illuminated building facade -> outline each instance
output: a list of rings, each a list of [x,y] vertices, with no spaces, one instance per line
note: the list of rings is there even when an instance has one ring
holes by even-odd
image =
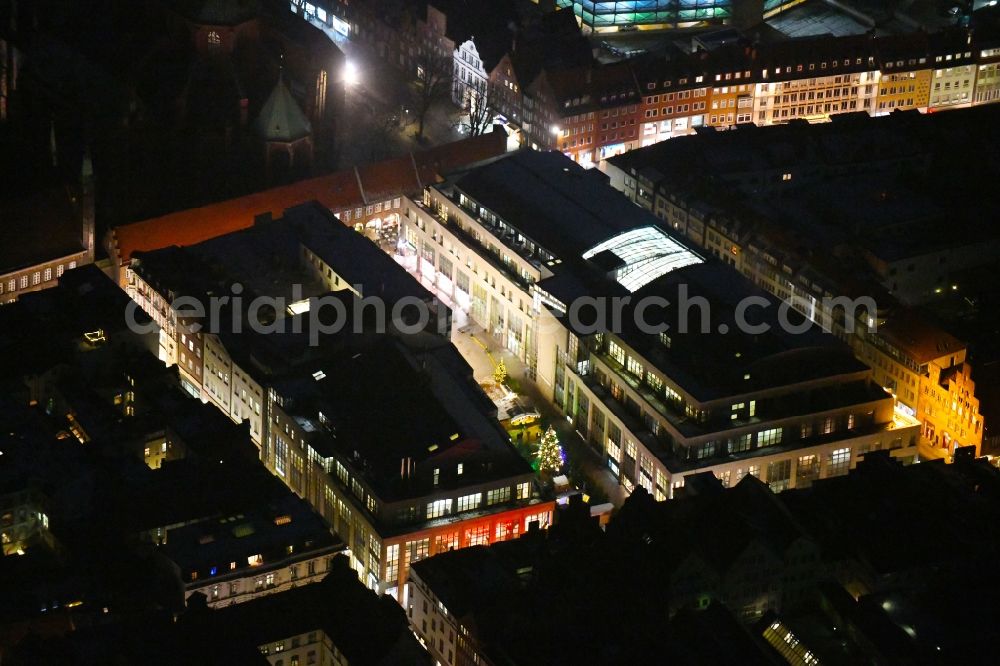
[[[543,67],[533,82],[513,82],[510,57],[503,59],[491,76],[514,125],[526,131],[523,144],[557,149],[585,166],[602,162],[610,156],[693,132],[702,125],[726,129],[744,124],[773,125],[799,119],[823,123],[838,114],[860,112],[880,116],[899,109],[930,111],[990,103],[1000,98],[1000,53],[991,29],[984,27],[978,32],[957,31],[933,34],[892,35],[881,37],[812,37],[766,44],[726,43],[685,56],[635,58],[622,65],[591,65],[555,72]],[[631,87],[633,94],[617,94],[601,82],[618,81],[622,92]],[[632,136],[632,118],[636,118],[637,132]],[[630,68],[633,82],[620,68]]]
[[[708,108],[713,103],[717,107],[721,102],[712,95],[713,91],[709,84],[711,76],[706,73],[705,63],[696,60],[692,60],[670,68],[660,63],[636,65],[634,71],[638,88],[641,94],[640,145],[645,146],[676,136],[688,134],[698,127],[708,124]]]
[[[7,222],[10,232],[8,239],[0,245],[0,304],[13,302],[23,294],[53,287],[65,271],[93,262],[95,246],[94,175],[90,158],[88,153],[83,160],[79,183],[65,184],[54,183],[39,188],[37,182],[26,185],[11,182],[12,197],[0,203],[0,214]]]
[[[533,521],[547,527],[554,504],[535,498],[532,470],[516,452],[494,418],[482,411],[482,394],[471,378],[452,374],[451,367],[461,363],[450,344],[415,355],[400,344],[386,341],[373,347],[351,349],[324,364],[308,366],[307,374],[280,382],[272,390],[274,402],[269,436],[262,452],[262,462],[297,493],[309,500],[343,538],[351,552],[351,565],[371,589],[390,594],[405,604],[405,587],[410,563],[440,552],[512,539],[525,532]],[[430,380],[429,387],[420,389],[415,367]]]
[[[290,493],[284,499],[268,507],[221,519],[216,516],[167,529],[158,545],[160,552],[177,566],[185,588],[185,599],[196,593],[205,594],[207,606],[217,607],[246,602],[267,595],[281,593],[294,587],[319,582],[330,572],[332,559],[344,551],[344,546],[306,502]]]
[[[940,34],[930,36],[933,49],[933,70],[928,111],[932,111],[950,108],[961,108],[971,106],[976,96],[976,79],[979,61],[983,58],[983,53],[977,51],[970,33],[963,40],[959,34]]]
[[[983,418],[979,412],[979,403],[971,375],[972,369],[967,360],[967,344],[928,323],[913,311],[901,310],[881,324],[876,336],[866,336],[854,344],[858,356],[872,367],[876,381],[893,394],[900,409],[918,419],[921,424],[921,434],[925,443],[935,449],[952,454],[958,446],[973,446],[979,454],[983,436]]]
[[[742,25],[752,25],[802,2],[801,0],[621,0],[608,2],[591,0],[557,0],[557,6],[573,10],[584,30],[592,32],[607,32],[632,29],[647,29],[686,28],[735,23]]]
[[[40,543],[54,544],[54,540],[49,531],[47,499],[41,492],[31,486],[0,494],[0,555],[5,556],[14,555]]]
[[[774,491],[806,486],[816,479],[846,474],[868,451],[886,449],[906,463],[915,460],[919,425],[916,420],[894,412],[892,397],[872,381],[871,370],[852,358],[848,349],[816,335],[786,335],[775,324],[764,338],[735,333],[736,327],[727,323],[728,335],[707,333],[650,335],[632,329],[627,322],[621,334],[578,335],[570,330],[562,341],[553,397],[588,442],[605,456],[608,467],[628,492],[641,485],[657,499],[671,499],[689,476],[710,470],[727,488],[749,474],[767,483]],[[671,304],[683,301],[679,286],[710,304],[712,323],[728,321],[730,304],[752,290],[731,267],[699,262],[666,274],[632,293],[635,300],[647,296],[665,297]],[[687,383],[684,360],[697,356],[702,379],[713,377],[711,389],[702,381]],[[771,372],[772,364],[791,364],[806,372]],[[665,316],[672,332],[682,328],[671,312]],[[791,405],[805,396],[810,407],[803,413]],[[632,312],[626,307],[623,321],[632,322]],[[713,370],[704,370],[716,362],[723,364]]]
[[[915,190],[900,186],[891,175],[904,164],[906,169],[924,170],[961,135],[982,143],[983,129],[994,123],[989,110],[972,110],[936,116],[913,112],[878,118],[856,117],[822,125],[749,129],[739,133],[719,132],[669,142],[613,159],[605,165],[612,184],[694,245],[736,268],[753,282],[815,322],[831,322],[831,330],[850,345],[858,358],[872,368],[874,382],[893,395],[898,415],[921,423],[922,445],[949,454],[958,446],[981,446],[984,425],[967,356],[967,345],[899,303],[923,304],[945,290],[958,291],[963,287],[950,277],[952,269],[987,264],[996,252],[997,238],[977,231],[966,238],[954,231],[970,221],[943,211],[947,224],[927,226],[923,221],[933,206]],[[825,235],[830,229],[815,216],[803,216],[804,209],[841,211],[853,220],[868,220],[868,231],[848,241],[860,246],[853,264],[846,253],[830,261],[823,254],[840,243]],[[851,169],[858,176],[844,175],[837,147],[869,145],[876,140],[887,141],[863,162],[853,159]],[[845,322],[832,297],[874,298],[877,312],[856,312],[857,322]],[[786,158],[758,159],[761,145]],[[891,239],[878,231],[877,223],[893,225]],[[698,166],[701,155],[709,154],[720,160]],[[811,155],[808,173],[796,156]],[[938,232],[949,224],[953,229],[944,237]],[[790,229],[798,240],[792,245],[787,240]]]
[[[993,47],[981,49],[978,68],[976,76],[976,82],[974,104],[987,104],[1000,100],[1000,48]]]
[[[553,142],[560,151],[573,155],[576,161],[586,166],[593,165],[609,157],[638,147],[641,98],[631,69],[623,63],[596,68],[591,67],[562,70],[543,70],[530,88],[529,93],[535,101],[533,130],[527,133],[535,146],[546,146]]]
[[[319,205],[309,204],[288,211],[281,220],[239,231],[186,248],[173,248],[135,255],[127,273],[137,293],[154,290],[159,298],[142,298],[139,304],[160,304],[172,311],[178,295],[219,293],[223,285],[238,281],[249,294],[269,293],[288,298],[286,282],[294,282],[306,296],[334,293],[345,305],[345,312],[355,312],[355,299],[376,294],[390,307],[404,298],[421,300],[429,306],[432,321],[415,338],[423,347],[417,351],[388,335],[361,336],[324,334],[322,349],[307,345],[307,335],[290,332],[259,335],[231,330],[199,331],[196,338],[177,320],[177,364],[199,368],[200,373],[180,373],[191,391],[238,423],[247,422],[263,465],[324,516],[349,546],[352,566],[371,589],[402,596],[410,562],[444,550],[505,540],[521,534],[532,521],[548,525],[552,504],[536,498],[532,470],[511,445],[481,389],[462,370],[465,364],[437,330],[450,331],[450,312],[376,245],[340,222]],[[263,256],[283,256],[283,282],[270,272],[258,270]],[[275,314],[304,326],[306,317],[289,301],[289,311]],[[284,563],[272,583],[287,582]],[[209,257],[228,257],[209,266]]]
[[[525,363],[527,374],[595,449],[627,490],[642,486],[659,499],[669,498],[690,474],[711,470],[731,484],[749,473],[780,489],[843,473],[868,451],[886,448],[905,461],[914,458],[919,427],[915,420],[893,411],[892,397],[871,381],[871,372],[843,347],[796,366],[817,368],[817,377],[782,380],[768,386],[747,383],[756,371],[741,373],[734,385],[719,389],[709,399],[685,384],[684,376],[716,376],[704,370],[705,356],[723,358],[733,338],[691,335],[672,340],[655,336],[579,333],[565,321],[573,300],[585,295],[663,295],[674,277],[702,287],[715,312],[732,313],[732,304],[719,294],[750,293],[750,287],[728,266],[703,264],[702,256],[657,226],[652,215],[616,196],[606,181],[557,154],[525,151],[470,172],[452,185],[427,188],[424,201],[408,207],[400,243],[401,261],[443,299],[455,303],[457,320],[467,317]],[[812,338],[791,336],[731,349],[727,368],[782,363],[779,347],[791,357]],[[662,358],[689,358],[686,339],[700,349],[701,369],[680,370]],[[783,412],[790,397],[816,391],[817,400],[808,413]],[[845,402],[825,403],[818,397],[839,386],[851,397]]]

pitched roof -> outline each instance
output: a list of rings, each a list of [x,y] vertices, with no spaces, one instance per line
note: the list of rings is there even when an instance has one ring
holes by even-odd
[[[506,147],[506,135],[502,132],[493,132],[365,167],[353,168],[275,188],[114,228],[109,235],[121,265],[127,264],[135,252],[153,250],[171,246],[187,246],[252,226],[257,215],[268,214],[277,219],[287,209],[309,201],[316,201],[331,210],[336,211],[377,200],[386,193],[397,195],[418,193],[425,185],[435,182],[444,174],[469,164],[502,154]],[[385,165],[395,165],[395,169],[385,169]]]
[[[258,135],[266,141],[283,142],[290,142],[298,140],[310,135],[312,131],[311,124],[292,96],[283,79],[279,77],[278,81],[262,108],[255,124]]]
[[[257,215],[268,214],[279,218],[285,209],[306,201],[315,200],[332,209],[347,206],[363,199],[353,170],[344,170],[336,173],[196,208],[185,210],[114,228],[111,233],[121,263],[126,264],[135,252],[154,250],[173,245],[184,246],[192,245],[214,237],[249,227]]]

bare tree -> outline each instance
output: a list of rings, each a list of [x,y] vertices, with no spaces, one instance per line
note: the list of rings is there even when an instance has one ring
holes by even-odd
[[[437,102],[450,98],[453,72],[453,59],[449,56],[443,56],[433,53],[424,53],[417,60],[417,75],[414,90],[414,107],[418,126],[416,137],[422,140],[427,115],[430,110]]]
[[[470,136],[478,136],[484,134],[492,126],[495,113],[494,106],[495,102],[492,91],[492,87],[486,79],[477,79],[468,85],[468,120],[466,124]]]
[[[379,161],[389,157],[396,152],[396,145],[399,129],[399,114],[395,112],[383,112],[379,113],[372,113],[367,119],[364,126],[364,131],[367,136],[368,150],[368,158],[372,161]]]

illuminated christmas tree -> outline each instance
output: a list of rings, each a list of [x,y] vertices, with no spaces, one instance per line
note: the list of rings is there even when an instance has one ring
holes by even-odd
[[[557,472],[562,468],[564,461],[564,455],[554,428],[550,426],[541,438],[537,454],[538,462],[538,468],[540,472]]]
[[[495,367],[493,376],[494,380],[497,384],[503,384],[506,380],[508,376],[505,365],[503,360],[501,359]]]

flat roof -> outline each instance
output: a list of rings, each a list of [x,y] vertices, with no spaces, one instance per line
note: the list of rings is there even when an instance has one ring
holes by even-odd
[[[316,430],[312,444],[324,455],[351,460],[380,497],[388,501],[426,494],[435,488],[423,486],[420,474],[404,481],[401,477],[401,462],[408,457],[418,467],[437,466],[453,470],[458,462],[464,462],[464,472],[458,480],[442,473],[440,489],[448,488],[452,482],[469,485],[531,472],[526,462],[514,451],[495,418],[494,407],[474,382],[471,370],[451,344],[441,341],[417,352],[388,336],[359,336],[313,362],[304,363],[296,372],[274,382],[279,393],[294,400],[286,410],[292,415],[308,417]]]
[[[848,347],[816,326],[810,326],[800,333],[785,331],[778,318],[779,301],[759,289],[729,266],[715,261],[690,265],[665,274],[636,291],[622,318],[621,339],[697,400],[706,401],[819,379],[867,372],[867,366],[855,358]],[[671,346],[664,345],[658,333],[640,330],[634,315],[635,306],[648,296],[664,297],[670,305],[647,308],[643,315],[647,324],[666,324]],[[750,297],[755,297],[770,305],[750,308],[745,312],[747,323],[768,327],[762,332],[741,331],[734,312],[740,303]],[[702,330],[702,308],[693,303],[706,302],[708,329]],[[795,324],[805,320],[797,312],[788,316]],[[686,300],[686,310],[681,305]]]
[[[289,546],[295,555],[305,552],[333,549],[339,543],[321,517],[315,513],[306,501],[289,492],[287,496],[265,506],[251,507],[244,513],[210,517],[167,530],[166,543],[159,548],[164,554],[179,566],[184,577],[191,571],[198,571],[206,581],[215,576],[226,577],[232,571],[239,571],[242,576],[250,565],[247,558],[260,554],[266,563],[287,559]],[[211,567],[216,567],[216,573],[211,573]],[[235,570],[229,566],[236,561]]]
[[[392,304],[408,296],[429,302],[435,297],[400,265],[365,236],[344,225],[320,203],[310,202],[286,210],[283,217],[224,234],[187,247],[173,247],[137,254],[139,261],[134,268],[159,291],[169,290],[179,295],[197,295],[217,292],[227,294],[230,283],[239,283],[246,289],[244,299],[251,294],[271,296],[307,298],[327,293],[327,286],[307,267],[301,251],[303,246],[320,258],[342,278],[345,287],[359,286],[362,296],[378,296]]]
[[[463,193],[558,258],[578,257],[592,247],[613,235],[631,228],[656,223],[651,214],[633,204],[622,194],[608,185],[606,177],[598,171],[585,169],[564,155],[555,151],[544,152],[525,149],[467,173],[455,182],[455,189]]]

